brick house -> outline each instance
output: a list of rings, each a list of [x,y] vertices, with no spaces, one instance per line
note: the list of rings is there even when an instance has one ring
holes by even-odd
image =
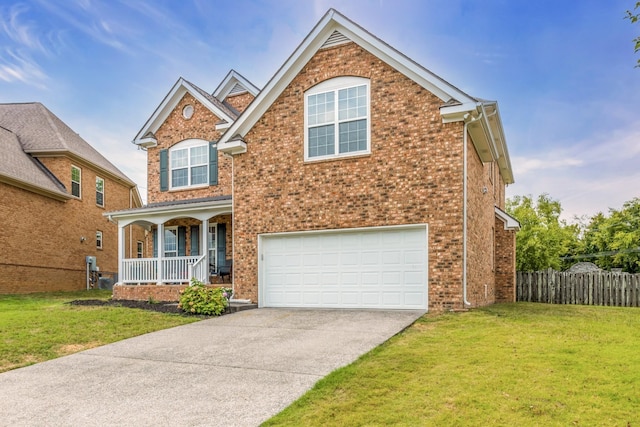
[[[87,283],[87,256],[95,257],[97,267],[104,272],[116,272],[118,264],[118,227],[104,218],[104,211],[141,206],[141,200],[135,184],[41,103],[0,104],[0,144],[3,153],[0,157],[0,288],[0,294],[86,289]],[[123,242],[127,242],[127,257],[135,256],[143,239],[142,229],[132,233],[132,226],[123,230]]]
[[[121,286],[114,287],[114,297],[146,299],[151,294],[175,299],[179,287],[162,285],[185,282],[190,276],[205,280],[232,261],[234,297],[268,307],[376,308],[449,310],[515,300],[515,234],[519,223],[504,212],[505,186],[514,180],[497,103],[474,98],[425,69],[334,10],[328,12],[261,91],[233,70],[211,95],[184,79],[179,79],[133,141],[148,151],[148,207],[109,213],[120,225],[143,224],[154,236],[153,252],[144,260],[121,259]]]

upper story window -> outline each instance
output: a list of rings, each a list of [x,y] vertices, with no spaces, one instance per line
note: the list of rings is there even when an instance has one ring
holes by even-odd
[[[370,112],[369,79],[354,77],[339,77],[319,84],[305,93],[305,160],[316,160],[370,153]]]
[[[201,140],[192,139],[183,141],[177,144],[168,150],[160,150],[160,186],[162,192],[171,189],[179,189],[196,188],[211,185],[217,185],[218,179],[217,151],[215,142],[209,142]]]
[[[71,165],[71,194],[76,197],[81,198],[81,168]]]
[[[100,178],[101,177],[96,177],[96,204],[101,207],[104,207],[104,179]]]

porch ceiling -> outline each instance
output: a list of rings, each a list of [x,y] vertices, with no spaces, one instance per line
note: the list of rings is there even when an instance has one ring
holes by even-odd
[[[202,221],[218,215],[232,213],[232,196],[220,196],[210,198],[165,202],[147,205],[141,208],[137,208],[118,211],[108,212],[102,215],[114,222],[117,222],[119,226],[126,226],[135,223],[160,225],[172,219],[185,218],[193,218]]]

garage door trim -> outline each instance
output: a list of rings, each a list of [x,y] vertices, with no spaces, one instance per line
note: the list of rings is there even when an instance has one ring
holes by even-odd
[[[379,226],[337,229],[312,230],[302,231],[283,232],[258,234],[258,302],[260,307],[265,307],[265,295],[266,291],[264,254],[265,240],[272,237],[284,237],[307,236],[314,234],[342,234],[363,232],[390,231],[396,231],[406,229],[423,230],[425,234],[425,259],[424,263],[425,275],[424,294],[426,302],[424,309],[427,309],[429,300],[428,283],[428,275],[429,271],[428,260],[428,224],[424,223],[418,224],[411,224],[388,226]]]

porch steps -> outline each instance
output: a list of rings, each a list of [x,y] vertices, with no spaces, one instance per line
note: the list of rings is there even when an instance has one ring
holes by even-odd
[[[253,309],[257,309],[258,305],[257,304],[237,303],[232,302],[227,309],[229,312],[233,313],[241,311]]]

